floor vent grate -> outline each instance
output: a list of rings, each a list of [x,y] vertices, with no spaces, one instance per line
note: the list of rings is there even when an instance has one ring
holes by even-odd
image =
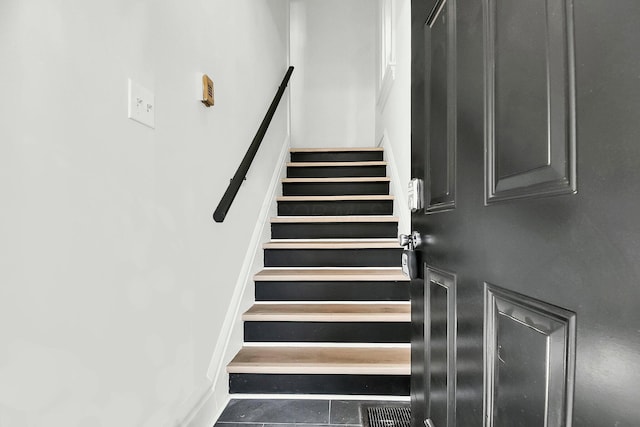
[[[410,427],[411,423],[411,413],[409,407],[385,406],[362,406],[361,411],[362,415],[363,427]]]

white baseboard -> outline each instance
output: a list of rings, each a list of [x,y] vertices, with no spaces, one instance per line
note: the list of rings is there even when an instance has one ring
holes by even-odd
[[[385,128],[381,141],[377,145],[384,148],[384,154],[387,161],[388,173],[391,179],[390,186],[390,193],[395,196],[394,203],[394,215],[399,216],[399,233],[410,234],[411,230],[411,215],[408,206],[408,202],[404,188],[409,183],[402,182],[399,173],[392,146],[388,134]]]
[[[216,407],[216,410],[210,420],[210,423],[206,427],[211,426],[215,425],[215,424],[222,414],[222,413],[228,404],[231,399],[230,395],[223,402]]]
[[[213,398],[214,394],[213,391],[208,394],[201,404],[193,414],[191,418],[187,420],[186,419],[176,427],[212,427],[220,417],[231,399],[229,398],[219,404],[216,403]]]
[[[263,237],[278,195],[281,188],[280,184],[290,146],[290,136],[283,142],[274,172],[262,203],[253,232],[248,244],[244,258],[225,317],[207,372],[207,378],[210,382],[211,386],[207,392],[203,394],[194,407],[180,423],[181,427],[187,426],[197,415],[222,386],[219,382],[226,380],[226,364],[234,329],[237,324],[248,285],[252,283],[253,274],[262,266],[261,258]],[[217,406],[216,419],[224,408],[221,404],[229,400],[228,385],[224,384],[227,389],[226,396],[222,396]],[[214,424],[214,418],[210,425]]]
[[[205,389],[201,391],[199,395],[196,394],[197,398],[191,399],[183,406],[190,408],[176,423],[176,427],[187,427],[208,401],[213,395],[213,382],[207,380]]]

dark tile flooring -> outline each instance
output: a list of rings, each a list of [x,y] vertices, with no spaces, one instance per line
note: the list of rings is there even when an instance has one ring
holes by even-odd
[[[234,399],[229,402],[214,427],[288,427],[293,426],[314,427],[318,426],[327,427],[353,427],[362,425],[360,417],[360,407],[370,405],[409,406],[409,402],[391,402],[344,400],[321,400],[269,399]]]

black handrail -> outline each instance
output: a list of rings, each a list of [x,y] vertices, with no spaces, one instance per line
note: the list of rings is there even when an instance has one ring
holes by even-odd
[[[287,71],[279,88],[253,140],[237,170],[213,214],[213,219],[217,222],[223,222],[231,205],[234,200],[258,150],[265,135],[294,70],[294,66],[290,66]]]

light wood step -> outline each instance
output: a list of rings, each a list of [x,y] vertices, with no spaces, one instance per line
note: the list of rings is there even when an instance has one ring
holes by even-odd
[[[282,179],[282,183],[349,183],[372,182],[390,182],[390,177],[329,177],[327,178],[286,178]]]
[[[343,249],[399,249],[400,247],[397,239],[368,239],[366,240],[344,241],[274,241],[263,244],[263,249]]]
[[[289,162],[285,165],[288,167],[347,167],[370,166],[387,166],[387,161],[361,161],[359,162]]]
[[[361,222],[365,223],[386,222],[398,222],[399,218],[395,216],[389,216],[385,215],[381,216],[353,216],[346,215],[342,216],[284,216],[272,217],[270,221],[272,223],[356,223]]]
[[[370,151],[383,151],[383,147],[337,147],[333,148],[290,148],[290,153],[303,152],[313,153],[316,152],[347,152]]]
[[[410,303],[390,304],[370,303],[372,304],[256,304],[243,314],[243,321],[304,322],[410,322]]]
[[[360,348],[334,347],[257,347],[243,347],[226,368],[229,373],[266,374],[336,374],[369,375],[410,375],[410,348],[368,348],[364,350]]]
[[[390,195],[349,195],[345,196],[280,196],[275,199],[279,202],[296,202],[319,201],[358,201],[362,200],[379,201],[394,200],[394,196]]]
[[[263,282],[274,281],[369,281],[400,281],[404,282],[409,281],[408,277],[404,274],[400,268],[377,269],[371,268],[343,268],[341,269],[264,269],[253,276],[254,280]]]

